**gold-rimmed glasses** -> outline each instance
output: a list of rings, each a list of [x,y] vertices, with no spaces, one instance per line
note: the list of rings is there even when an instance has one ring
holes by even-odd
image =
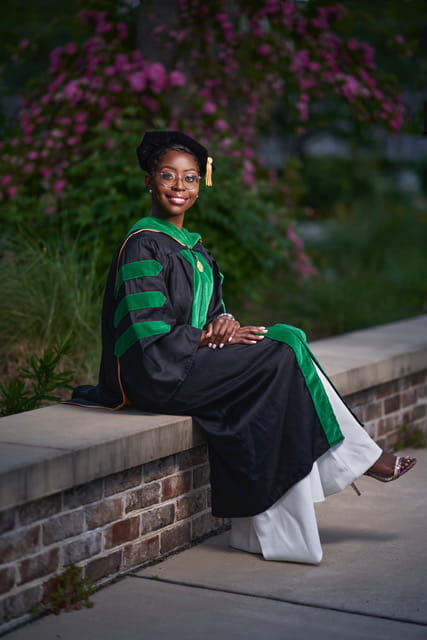
[[[194,173],[187,173],[183,175],[180,175],[170,170],[164,170],[156,173],[160,178],[160,182],[163,186],[170,187],[178,184],[178,181],[180,181],[186,190],[195,190],[201,179],[198,174]]]

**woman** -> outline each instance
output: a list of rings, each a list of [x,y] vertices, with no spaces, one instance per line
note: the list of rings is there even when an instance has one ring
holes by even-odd
[[[365,472],[385,482],[399,477],[413,466],[416,459],[397,457],[382,452],[351,414],[313,358],[302,331],[287,325],[241,327],[232,315],[226,312],[222,300],[220,270],[197,234],[188,232],[183,226],[185,214],[197,200],[202,176],[209,182],[212,162],[203,146],[181,132],[147,132],[137,151],[141,168],[147,172],[145,183],[153,197],[150,215],[137,221],[121,244],[111,266],[105,294],[103,312],[103,350],[98,387],[78,387],[71,402],[117,409],[130,404],[147,411],[194,416],[207,436],[211,467],[212,511],[215,516],[233,518],[231,546],[262,554],[269,559],[317,563],[323,557],[312,503],[344,488]]]

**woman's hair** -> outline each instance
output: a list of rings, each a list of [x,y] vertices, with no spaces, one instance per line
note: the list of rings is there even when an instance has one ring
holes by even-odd
[[[148,166],[148,172],[150,175],[156,172],[160,164],[160,162],[163,156],[167,151],[172,150],[180,152],[189,154],[195,159],[200,172],[202,171],[197,156],[187,147],[182,145],[176,144],[171,144],[166,147],[162,147],[155,151],[149,158],[147,162]]]

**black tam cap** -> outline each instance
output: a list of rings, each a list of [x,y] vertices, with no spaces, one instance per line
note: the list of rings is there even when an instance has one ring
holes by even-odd
[[[140,165],[142,169],[148,172],[152,171],[152,158],[161,151],[176,145],[185,147],[194,154],[198,162],[201,176],[204,177],[206,173],[208,161],[208,153],[205,147],[189,136],[179,131],[149,131],[145,133],[142,141],[137,149],[137,154]]]

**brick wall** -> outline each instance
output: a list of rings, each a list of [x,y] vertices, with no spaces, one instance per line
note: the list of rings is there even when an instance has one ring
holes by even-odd
[[[348,405],[359,419],[363,422],[368,432],[383,449],[391,449],[399,437],[399,431],[402,426],[407,425],[418,428],[427,434],[427,371],[422,371],[350,395],[345,398]]]
[[[0,512],[0,633],[2,624],[22,616],[38,603],[49,588],[51,578],[73,563],[83,567],[83,575],[93,582],[115,575],[166,555],[207,534],[224,528],[227,521],[211,517],[210,509],[209,469],[205,445],[127,470],[17,507]]]
[[[95,583],[162,557],[209,533],[225,529],[227,521],[213,518],[210,513],[209,470],[205,445],[111,475],[57,494],[0,512],[0,632],[9,626],[9,621],[18,620],[40,601],[53,576],[72,563],[83,567],[83,575]],[[427,370],[347,396],[346,401],[360,419],[364,422],[369,433],[385,449],[392,447],[397,438],[400,426],[407,423],[427,431]]]

